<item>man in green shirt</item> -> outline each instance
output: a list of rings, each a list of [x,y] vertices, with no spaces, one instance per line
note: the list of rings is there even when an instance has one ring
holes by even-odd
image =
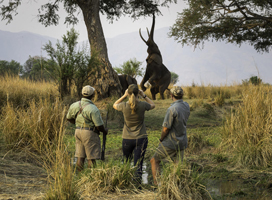
[[[108,134],[108,129],[104,128],[104,124],[99,110],[93,103],[91,100],[93,98],[95,89],[88,85],[83,87],[82,92],[82,96],[81,100],[72,104],[69,109],[66,117],[68,121],[76,125],[75,135],[76,143],[76,149],[75,156],[77,159],[77,167],[80,172],[83,168],[86,157],[88,161],[88,167],[95,166],[96,160],[101,158],[101,144],[99,134],[99,132],[103,132],[104,134]]]

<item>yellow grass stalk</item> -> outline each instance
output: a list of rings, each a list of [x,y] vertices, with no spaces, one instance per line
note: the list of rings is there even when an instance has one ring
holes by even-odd
[[[167,166],[163,168],[163,171],[161,176],[159,177],[158,196],[159,199],[178,200],[182,200],[186,199],[191,200],[197,200],[212,199],[210,195],[203,185],[202,186],[199,182],[199,174],[193,172],[188,166],[185,165],[184,166],[180,160],[177,164],[172,162]]]
[[[81,198],[93,197],[97,197],[113,193],[118,194],[127,193],[125,192],[130,192],[135,188],[133,183],[133,179],[135,170],[135,168],[131,167],[129,162],[123,164],[119,161],[115,162],[111,160],[106,163],[100,163],[100,165],[95,168],[87,169],[83,175],[80,178],[77,183],[77,187],[79,188],[79,193],[81,194]]]
[[[235,160],[237,164],[247,167],[267,167],[272,165],[272,92],[271,94],[272,89],[271,86],[267,86],[263,85],[258,86],[248,85],[243,92],[242,101],[244,102],[228,117],[224,126],[222,137],[222,149],[227,148],[234,154]]]
[[[26,79],[22,79],[19,77],[6,76],[0,78],[0,100],[1,106],[7,104],[7,100],[9,103],[15,107],[28,107],[30,102],[34,99],[37,101],[41,98],[53,98],[53,99],[59,95],[57,88],[53,83],[47,82],[38,82],[30,81]]]

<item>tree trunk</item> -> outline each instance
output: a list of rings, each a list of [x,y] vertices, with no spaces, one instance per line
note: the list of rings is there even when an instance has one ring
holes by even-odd
[[[121,87],[117,73],[113,69],[109,61],[108,56],[106,43],[100,19],[99,12],[99,0],[88,0],[83,1],[79,0],[78,4],[81,9],[83,13],[85,23],[87,28],[89,43],[90,43],[91,51],[95,51],[99,52],[98,54],[101,64],[96,70],[92,72],[91,78],[89,80],[89,84],[96,89],[96,99],[100,99],[114,95],[119,97],[121,94]]]

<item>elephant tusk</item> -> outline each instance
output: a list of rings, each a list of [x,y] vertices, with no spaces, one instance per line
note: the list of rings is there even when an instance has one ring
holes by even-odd
[[[139,33],[142,40],[147,44],[147,43],[142,36],[141,31],[141,29],[139,29]]]
[[[150,38],[150,34],[148,28],[146,28],[147,30],[148,37]]]

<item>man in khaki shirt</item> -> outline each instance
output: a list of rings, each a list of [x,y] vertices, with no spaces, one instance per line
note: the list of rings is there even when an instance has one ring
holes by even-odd
[[[77,159],[77,167],[80,172],[83,168],[86,157],[88,161],[88,167],[95,166],[96,160],[101,158],[101,144],[99,136],[99,132],[103,132],[104,134],[108,134],[108,130],[104,128],[104,124],[99,110],[93,103],[91,100],[93,98],[95,89],[88,85],[82,88],[82,96],[83,96],[81,100],[72,104],[69,109],[66,117],[68,121],[76,125],[75,135],[76,143],[76,149],[75,156]]]

